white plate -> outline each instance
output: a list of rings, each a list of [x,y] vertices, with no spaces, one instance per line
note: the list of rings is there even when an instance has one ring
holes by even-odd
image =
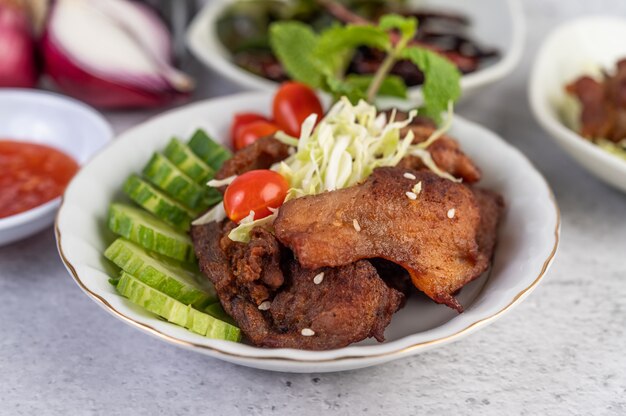
[[[81,165],[113,138],[113,132],[109,124],[101,115],[91,108],[73,99],[47,92],[21,89],[0,89],[0,139],[7,139],[32,142],[50,146],[65,152]],[[19,240],[35,233],[51,225],[61,200],[60,196],[49,202],[22,213],[0,219],[0,246]]]
[[[78,174],[67,189],[56,226],[58,248],[65,265],[80,287],[101,306],[120,319],[158,338],[217,358],[247,366],[280,371],[303,372],[336,371],[370,366],[427,350],[460,338],[490,323],[530,293],[544,275],[555,254],[559,236],[559,213],[550,189],[544,179],[524,156],[493,133],[457,116],[451,134],[459,139],[464,149],[473,157],[484,172],[483,186],[501,193],[506,200],[506,213],[499,230],[499,240],[491,273],[464,288],[460,298],[467,310],[460,315],[421,296],[412,297],[405,308],[395,315],[386,332],[387,341],[381,344],[369,341],[330,351],[305,351],[289,349],[263,349],[248,345],[208,339],[166,322],[119,296],[108,282],[107,265],[102,253],[113,237],[105,225],[108,204],[119,196],[122,183],[129,174],[140,171],[154,150],[163,148],[172,136],[188,137],[196,127],[203,126],[216,138],[226,140],[233,113],[241,111],[268,112],[272,98],[270,93],[250,93],[201,102],[167,113],[128,131],[101,153]]]
[[[593,71],[597,71],[598,67],[613,69],[617,61],[626,56],[626,18],[594,16],[571,21],[555,29],[547,38],[536,57],[529,86],[529,96],[532,109],[537,120],[562,148],[568,152],[575,160],[597,177],[619,189],[626,192],[626,161],[614,156],[588,141],[566,126],[560,118],[559,109],[565,97],[564,86],[579,77]]]
[[[511,72],[520,60],[523,48],[525,30],[523,16],[519,0],[474,0],[470,1],[448,0],[420,0],[418,5],[439,10],[453,10],[469,17],[472,23],[471,36],[484,45],[496,47],[502,55],[476,72],[462,76],[461,85],[465,96],[472,91],[501,79]],[[276,87],[276,83],[243,70],[232,62],[230,54],[217,38],[215,23],[226,6],[236,0],[213,0],[208,2],[204,8],[194,19],[187,32],[187,43],[194,56],[206,65],[242,87],[256,90],[273,91]],[[409,91],[409,97],[418,101],[421,96],[421,87],[412,87]]]

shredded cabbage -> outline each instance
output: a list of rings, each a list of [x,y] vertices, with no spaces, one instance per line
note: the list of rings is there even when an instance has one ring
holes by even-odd
[[[364,181],[377,167],[395,166],[406,156],[411,155],[421,158],[425,166],[439,176],[457,182],[461,181],[438,168],[427,149],[435,141],[449,129],[452,121],[452,108],[450,104],[448,117],[440,129],[434,132],[428,140],[418,144],[413,144],[414,134],[410,129],[403,138],[400,131],[411,123],[417,112],[413,110],[405,121],[395,121],[395,111],[392,112],[388,121],[385,113],[378,114],[377,109],[363,100],[354,106],[345,96],[334,105],[316,127],[317,116],[313,113],[303,122],[299,139],[280,132],[276,134],[276,139],[296,149],[295,153],[271,168],[286,178],[290,185],[286,200],[306,195],[312,195],[352,186]],[[277,214],[258,220],[253,220],[254,216],[253,212],[228,234],[233,241],[249,242],[249,232],[256,226],[271,226]]]
[[[412,144],[414,136],[411,130],[402,138],[400,131],[411,123],[416,114],[413,110],[405,121],[396,121],[394,111],[388,121],[384,113],[378,114],[374,106],[362,101],[354,105],[345,97],[336,103],[315,129],[316,115],[311,115],[305,120],[299,140],[280,132],[276,138],[284,143],[296,147],[296,153],[271,168],[287,178],[291,188],[287,199],[344,188],[358,184],[368,177],[378,167],[395,166],[407,155],[419,156],[428,168],[441,177],[454,181],[458,180],[437,167],[426,148],[439,138],[450,127],[451,117],[427,141],[417,144]]]
[[[250,241],[250,232],[256,227],[261,227],[272,228],[272,225],[277,215],[277,211],[268,216],[258,220],[254,220],[255,211],[250,211],[249,215],[240,221],[238,226],[232,230],[229,234],[229,238],[233,241],[247,243]]]

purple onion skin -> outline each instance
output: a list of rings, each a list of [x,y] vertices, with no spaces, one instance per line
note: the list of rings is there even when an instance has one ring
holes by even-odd
[[[49,16],[47,26],[39,46],[44,66],[44,72],[56,85],[61,92],[74,97],[95,107],[103,109],[134,109],[160,107],[190,99],[191,92],[179,91],[164,78],[156,78],[137,79],[137,77],[122,73],[111,73],[107,75],[102,75],[67,52],[63,45],[55,38],[54,25],[63,23],[54,20],[55,6]],[[137,4],[138,8],[152,19],[159,19],[154,12],[147,9],[143,5]],[[153,30],[164,30],[166,26],[155,20],[153,24]],[[169,45],[165,43],[162,47],[161,54],[169,54]],[[169,62],[169,56],[163,59]]]
[[[173,90],[161,90],[151,91],[139,88],[129,84],[123,84],[117,81],[102,78],[88,72],[75,62],[71,57],[64,53],[52,39],[49,34],[45,34],[41,43],[41,51],[44,58],[44,71],[55,83],[59,90],[66,94],[74,97],[95,107],[105,109],[131,109],[159,107],[187,98],[189,96]]]
[[[0,87],[31,88],[36,85],[39,75],[36,60],[35,42],[32,33],[28,16],[24,9],[10,2],[0,2]]]

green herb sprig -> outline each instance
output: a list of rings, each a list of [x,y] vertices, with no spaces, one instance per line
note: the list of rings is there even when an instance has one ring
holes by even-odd
[[[407,87],[402,78],[389,74],[396,62],[405,59],[411,61],[424,73],[425,81],[423,87],[424,104],[420,109],[420,114],[430,117],[440,123],[442,113],[447,109],[450,102],[455,102],[460,96],[460,73],[453,63],[431,50],[410,44],[416,33],[418,23],[416,19],[393,14],[382,16],[378,24],[333,26],[317,35],[307,24],[294,21],[276,22],[270,26],[270,43],[274,52],[291,78],[315,88],[328,92],[336,98],[346,96],[354,103],[363,99],[371,103],[378,95],[407,98]],[[386,52],[386,56],[376,73],[372,76],[350,74],[345,76],[346,69],[356,49],[362,45]]]

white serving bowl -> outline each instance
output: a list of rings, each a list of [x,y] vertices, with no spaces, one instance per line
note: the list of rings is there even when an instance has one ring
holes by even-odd
[[[522,10],[519,0],[473,0],[468,2],[456,0],[420,0],[418,5],[437,10],[451,10],[468,16],[472,23],[470,34],[480,43],[499,49],[501,56],[478,70],[462,77],[461,84],[465,96],[471,92],[501,79],[511,72],[520,60],[523,48],[525,30]],[[205,65],[244,88],[256,90],[272,91],[277,87],[276,83],[242,69],[233,63],[229,52],[221,43],[217,37],[215,26],[225,7],[237,0],[210,0],[193,20],[187,32],[187,44],[194,56]],[[421,100],[421,86],[409,88],[409,99]]]
[[[582,75],[597,71],[598,67],[612,69],[618,60],[626,56],[626,18],[595,16],[574,20],[557,27],[544,42],[535,60],[529,85],[529,98],[534,115],[542,126],[567,153],[590,172],[607,183],[626,192],[626,161],[607,152],[585,139],[565,125],[560,116],[560,108],[565,98],[565,85]]]
[[[491,271],[464,288],[460,295],[460,301],[466,308],[464,313],[458,314],[445,306],[436,304],[423,296],[414,296],[407,302],[407,306],[396,314],[386,332],[387,341],[380,344],[370,340],[332,351],[308,351],[289,349],[266,349],[244,344],[209,339],[164,321],[120,296],[108,282],[108,264],[102,253],[115,237],[106,230],[107,206],[119,196],[122,185],[128,175],[141,170],[153,152],[163,148],[172,136],[189,137],[195,128],[203,127],[216,139],[227,143],[233,114],[240,111],[268,112],[273,96],[268,93],[248,93],[196,103],[161,115],[128,131],[85,166],[69,185],[57,218],[56,229],[58,250],[68,270],[82,290],[97,303],[119,319],[162,340],[215,357],[242,365],[279,371],[302,372],[336,371],[370,366],[438,347],[469,334],[500,317],[531,292],[545,274],[556,252],[559,233],[559,212],[551,191],[544,179],[521,153],[493,133],[457,116],[450,133],[459,140],[465,150],[477,163],[484,173],[483,186],[501,193],[506,201],[506,212],[499,230],[499,239]]]
[[[0,139],[33,142],[57,148],[70,156],[82,166],[93,154],[102,148],[113,136],[113,132],[109,124],[101,115],[91,108],[73,99],[47,92],[21,89],[0,89]],[[0,219],[0,246],[13,242],[31,235],[51,225],[62,197],[58,197],[44,204],[19,214]]]

